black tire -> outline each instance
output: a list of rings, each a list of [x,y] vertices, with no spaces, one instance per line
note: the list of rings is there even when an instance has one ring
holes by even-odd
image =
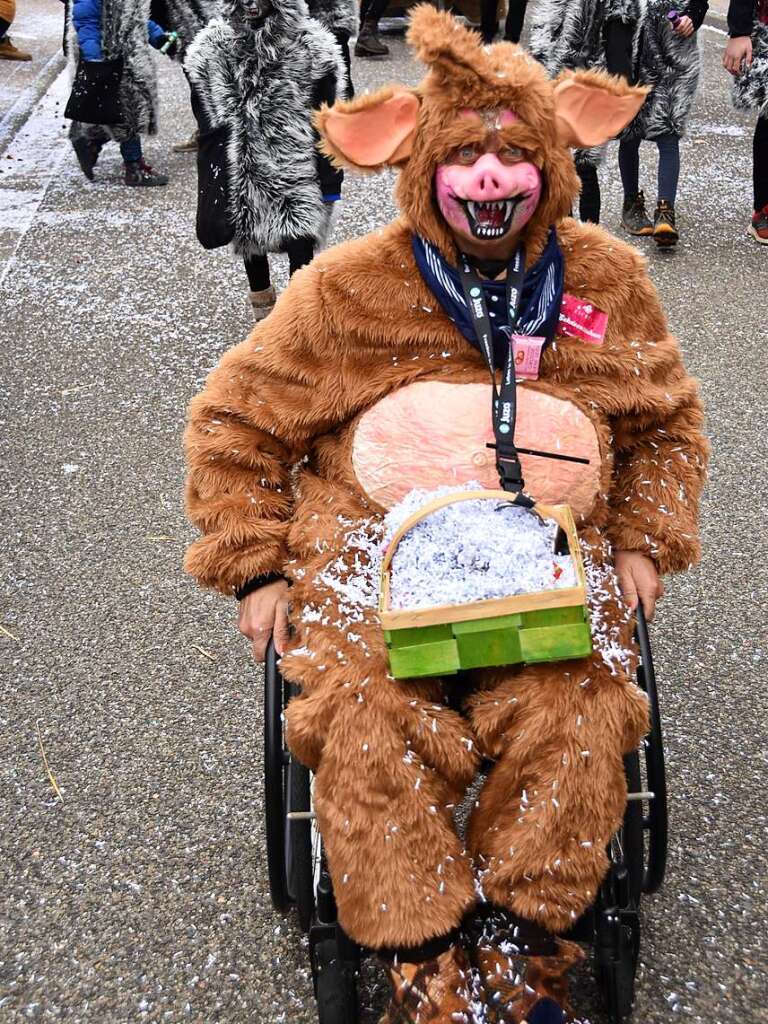
[[[627,802],[620,838],[624,855],[624,863],[629,875],[629,890],[632,906],[638,907],[643,889],[645,862],[645,837],[643,825],[643,802],[635,800]],[[634,752],[624,758],[628,792],[633,793],[641,791],[642,782],[639,753]]]
[[[296,906],[300,925],[305,934],[309,929],[314,915],[315,904],[314,891],[314,876],[312,852],[312,829],[310,820],[285,818],[286,873],[288,894]],[[311,811],[311,787],[310,772],[292,757],[288,765],[287,798],[287,811]]]
[[[315,982],[319,1024],[358,1024],[358,1004],[355,977],[353,966],[344,962],[339,954],[338,942],[334,939],[325,939],[315,946],[313,970]]]
[[[663,737],[655,672],[647,625],[641,605],[638,609],[636,637],[640,651],[641,661],[637,676],[638,685],[644,689],[649,698],[650,729],[644,745],[647,788],[654,793],[654,799],[650,801],[648,814],[642,823],[647,834],[645,867],[643,882],[643,893],[655,893],[661,886],[665,876],[668,847],[668,807]]]
[[[284,684],[278,668],[274,649],[270,641],[265,660],[264,756],[265,814],[265,825],[269,884],[271,900],[276,910],[281,913],[286,913],[292,905],[287,885],[285,848],[286,792],[285,782],[286,758],[284,747],[282,717],[284,699],[283,692]]]

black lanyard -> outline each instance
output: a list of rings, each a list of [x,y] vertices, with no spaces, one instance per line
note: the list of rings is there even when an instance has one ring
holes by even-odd
[[[502,489],[516,493],[515,503],[526,505],[534,504],[522,493],[524,484],[518,453],[514,440],[516,417],[516,389],[515,356],[512,336],[516,332],[525,274],[525,249],[521,245],[514,255],[507,270],[506,287],[507,314],[510,333],[509,346],[500,389],[496,384],[492,327],[481,279],[471,266],[465,254],[461,255],[461,280],[471,320],[483,355],[491,376],[493,396],[492,419],[495,438],[496,463]]]

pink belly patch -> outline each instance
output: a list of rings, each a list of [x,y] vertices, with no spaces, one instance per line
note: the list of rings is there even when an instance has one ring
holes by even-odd
[[[491,395],[490,384],[458,384],[435,381],[416,382],[388,395],[361,416],[354,433],[352,456],[354,472],[365,493],[384,508],[392,507],[414,488],[428,489],[476,481],[489,488],[499,487],[494,451],[485,447],[493,438],[490,409]],[[527,493],[543,503],[569,503],[576,514],[588,514],[599,490],[600,472],[599,442],[593,424],[578,407],[567,401],[521,386],[518,390],[518,408],[515,440],[520,447],[588,459],[588,465],[524,455],[520,456]]]

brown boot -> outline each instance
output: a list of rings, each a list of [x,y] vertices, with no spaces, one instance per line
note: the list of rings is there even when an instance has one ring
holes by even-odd
[[[548,956],[526,956],[518,954],[516,946],[507,941],[494,945],[484,945],[477,948],[475,962],[480,974],[480,983],[484,990],[487,1010],[486,1020],[491,1024],[566,1024],[573,1020],[568,994],[567,971],[585,958],[585,954],[575,942],[556,939],[556,954]]]
[[[434,959],[416,964],[400,962],[387,965],[393,989],[391,1004],[379,1024],[476,1024],[477,1019],[472,1007],[472,990],[471,967],[463,950],[458,945],[454,945]]]
[[[253,312],[254,320],[257,323],[267,317],[274,307],[276,300],[276,293],[274,287],[271,286],[261,291],[249,291],[249,297]]]
[[[7,35],[0,42],[0,59],[13,61],[28,62],[32,60],[32,55],[17,48]]]

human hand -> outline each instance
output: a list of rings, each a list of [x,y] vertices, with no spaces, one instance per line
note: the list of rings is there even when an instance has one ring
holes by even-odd
[[[238,613],[238,630],[251,641],[253,657],[258,662],[263,662],[270,637],[274,636],[275,648],[279,656],[283,654],[289,637],[288,610],[288,581],[280,580],[253,591],[240,601]]]
[[[654,616],[656,601],[664,596],[665,588],[654,563],[648,556],[636,551],[616,551],[615,556],[615,567],[622,595],[632,611],[637,608],[638,600],[642,601],[643,608],[647,620],[651,621]]]
[[[752,64],[753,55],[752,50],[752,42],[750,36],[738,36],[730,39],[726,47],[722,60],[724,68],[735,77]]]
[[[676,34],[683,38],[689,38],[694,32],[694,26],[692,20],[687,16],[681,16],[678,20],[673,29]]]

